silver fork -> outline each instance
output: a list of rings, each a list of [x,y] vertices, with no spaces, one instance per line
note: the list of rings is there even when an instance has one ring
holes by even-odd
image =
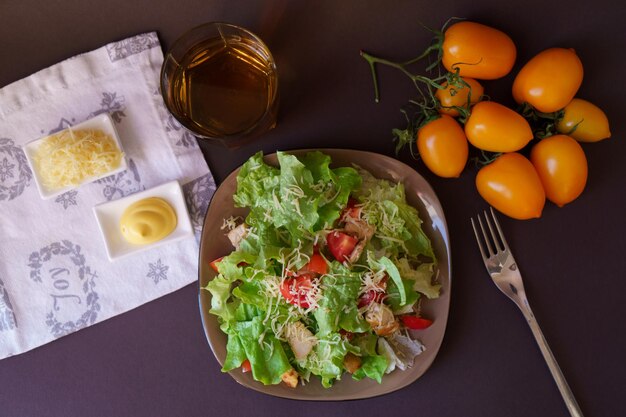
[[[492,208],[490,209],[493,226],[488,214],[484,211],[484,219],[487,226],[486,229],[479,214],[478,223],[481,234],[473,218],[471,221],[479,248],[486,268],[496,286],[516,304],[522,312],[528,323],[539,347],[569,411],[571,416],[582,417],[583,415],[570,388],[551,351],[542,333],[528,302],[523,285],[522,277]]]

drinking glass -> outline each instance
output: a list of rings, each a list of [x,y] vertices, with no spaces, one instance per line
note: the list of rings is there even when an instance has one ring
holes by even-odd
[[[216,141],[228,147],[235,147],[275,127],[278,105],[278,82],[275,62],[268,48],[258,36],[243,28],[228,23],[212,22],[193,28],[180,37],[166,54],[162,68],[160,80],[161,92],[166,106],[179,123],[200,139]]]

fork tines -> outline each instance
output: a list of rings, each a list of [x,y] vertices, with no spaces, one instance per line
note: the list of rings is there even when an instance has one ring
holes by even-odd
[[[482,257],[487,258],[496,254],[496,253],[508,250],[508,245],[492,207],[490,207],[491,216],[489,216],[485,210],[483,213],[483,217],[488,228],[486,229],[480,215],[478,215],[478,221],[482,234],[482,238],[481,238],[477,228],[476,223],[472,217],[471,221],[475,235]],[[492,224],[492,222],[497,231],[497,235]]]

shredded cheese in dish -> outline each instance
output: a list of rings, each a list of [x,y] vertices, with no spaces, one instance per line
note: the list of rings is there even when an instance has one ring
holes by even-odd
[[[82,130],[67,129],[44,139],[35,154],[33,160],[43,185],[50,189],[56,189],[78,185],[90,178],[96,177],[111,171],[119,167],[124,155],[121,151],[112,137],[104,132],[96,129]]]

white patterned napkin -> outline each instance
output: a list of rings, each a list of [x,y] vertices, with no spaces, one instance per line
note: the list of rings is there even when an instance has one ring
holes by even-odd
[[[197,279],[198,238],[208,203],[215,189],[214,181],[194,137],[185,131],[165,109],[159,91],[159,73],[163,57],[156,33],[146,33],[76,56],[0,89],[0,359],[26,351],[126,311],[178,289]],[[114,119],[129,165],[127,170],[48,200],[40,198],[21,146],[34,139],[88,119],[106,111]],[[105,248],[92,208],[96,204],[117,199],[171,180],[178,180],[182,185],[197,237],[155,248],[111,263],[107,259]]]

